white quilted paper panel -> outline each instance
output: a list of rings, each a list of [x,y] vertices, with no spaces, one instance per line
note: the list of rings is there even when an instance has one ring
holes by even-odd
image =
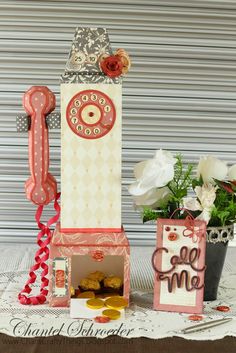
[[[121,113],[122,109],[121,104],[121,84],[70,84],[61,84],[61,117],[62,121],[61,134],[61,193],[61,228],[64,229],[120,229],[121,225]],[[113,128],[103,137],[96,139],[85,139],[75,134],[67,124],[66,115],[66,108],[72,97],[79,92],[84,90],[95,90],[103,92],[112,99],[116,112],[116,119]]]

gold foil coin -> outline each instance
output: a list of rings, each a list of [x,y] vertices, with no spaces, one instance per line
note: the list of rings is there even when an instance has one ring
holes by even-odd
[[[100,299],[96,298],[94,299],[89,299],[86,303],[87,307],[89,307],[91,309],[102,309],[100,308],[104,307],[104,301]]]
[[[105,301],[105,306],[111,309],[121,310],[128,306],[128,302],[125,298],[117,296],[116,297],[112,297],[106,300]]]
[[[87,291],[83,292],[77,295],[77,298],[95,298],[95,296],[94,292],[90,291]]]
[[[121,314],[118,310],[111,309],[107,309],[103,311],[102,314],[102,315],[107,317],[111,319],[112,320],[116,320],[120,318]]]

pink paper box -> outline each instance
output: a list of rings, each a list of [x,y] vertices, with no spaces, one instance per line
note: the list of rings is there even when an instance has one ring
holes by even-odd
[[[50,283],[49,288],[49,302],[50,306],[65,307],[70,305],[70,289],[71,285],[76,289],[80,280],[85,277],[90,272],[99,270],[104,272],[105,274],[116,275],[123,278],[123,296],[129,301],[130,283],[130,268],[129,263],[130,249],[128,240],[123,229],[118,233],[62,233],[58,224],[53,235],[50,247],[49,272]]]

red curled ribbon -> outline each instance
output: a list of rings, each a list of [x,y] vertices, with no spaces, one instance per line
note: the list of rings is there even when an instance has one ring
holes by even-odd
[[[60,197],[60,193],[57,193],[54,203],[54,208],[56,212],[56,215],[49,219],[46,225],[40,222],[40,220],[43,210],[44,206],[40,205],[37,210],[35,215],[35,219],[37,223],[40,230],[37,236],[37,243],[40,248],[37,251],[35,255],[35,263],[30,269],[29,273],[29,277],[22,291],[18,294],[18,298],[21,304],[26,305],[35,305],[42,304],[46,301],[46,297],[48,293],[48,289],[47,288],[49,281],[46,277],[48,273],[48,266],[46,263],[49,257],[49,248],[48,246],[50,243],[52,235],[52,231],[50,230],[50,226],[58,221],[60,214],[60,206],[58,200]],[[41,277],[41,281],[40,292],[38,295],[29,297],[30,296],[26,296],[31,293],[32,290],[31,285],[36,282],[37,276],[35,273],[40,267],[42,268]],[[44,241],[43,238],[46,234],[46,238]]]

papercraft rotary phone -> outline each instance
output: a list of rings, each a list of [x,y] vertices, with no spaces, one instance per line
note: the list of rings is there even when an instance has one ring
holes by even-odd
[[[122,99],[121,82],[121,75],[129,70],[130,63],[127,54],[121,49],[112,55],[107,32],[102,28],[77,28],[65,70],[61,80],[61,113],[52,113],[55,107],[55,98],[52,92],[46,87],[33,87],[24,95],[23,104],[28,115],[17,117],[17,131],[29,131],[29,161],[31,175],[25,185],[27,198],[39,207],[36,214],[36,220],[41,230],[38,242],[40,250],[35,259],[37,268],[32,268],[29,281],[19,296],[20,301],[24,304],[37,304],[45,301],[47,292],[46,287],[48,283],[46,276],[48,269],[45,263],[49,255],[47,246],[52,238],[50,255],[50,299],[51,305],[68,305],[69,299],[69,286],[73,282],[71,278],[72,256],[82,254],[87,255],[95,261],[108,261],[108,257],[116,254],[123,258],[122,266],[118,265],[124,281],[124,294],[127,298],[129,294],[129,247],[127,239],[121,224],[121,126],[122,120],[121,103]],[[48,172],[49,160],[48,137],[48,128],[61,128],[61,214],[60,221],[52,237],[50,229],[51,224],[58,220],[60,210],[57,201],[59,197],[54,177]],[[33,271],[41,266],[44,270],[40,296],[29,298],[30,284],[37,280]],[[43,205],[46,205],[53,200],[57,214],[45,225],[39,222]],[[42,236],[47,235],[46,243],[42,243]]]

